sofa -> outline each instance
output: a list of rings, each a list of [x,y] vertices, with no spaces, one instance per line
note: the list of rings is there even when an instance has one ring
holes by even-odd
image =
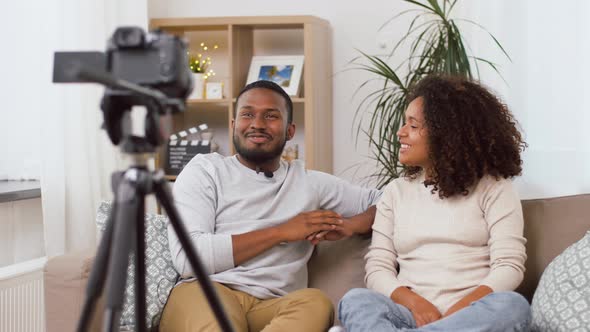
[[[527,200],[522,201],[525,224],[524,234],[527,239],[527,259],[524,280],[517,291],[531,301],[543,271],[552,260],[569,246],[579,240],[590,228],[590,193],[572,196]],[[94,250],[49,258],[44,271],[46,320],[46,332],[71,331],[75,329],[84,299],[86,282],[92,266]],[[335,306],[346,291],[353,288],[364,287],[364,256],[371,239],[367,237],[354,237],[343,241],[319,243],[309,263],[309,287],[318,288],[324,291],[333,302]],[[98,330],[101,321],[100,306],[92,320],[93,330]]]

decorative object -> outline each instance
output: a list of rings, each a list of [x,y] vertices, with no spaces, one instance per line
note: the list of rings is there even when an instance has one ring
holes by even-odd
[[[293,96],[298,96],[300,83],[303,67],[304,56],[253,56],[248,75],[247,84],[259,80],[266,80],[275,82],[285,90],[288,95]]]
[[[167,226],[168,223],[167,218],[161,215],[145,213],[146,273],[146,303],[147,309],[146,316],[148,329],[158,325],[163,309],[169,295],[179,276],[173,265],[168,245]],[[131,260],[127,270],[127,280],[125,288],[125,299],[121,313],[120,324],[122,330],[134,331],[135,326],[135,267],[134,260]],[[99,207],[96,218],[97,228],[103,232],[106,228],[106,223],[111,212],[112,208],[112,203],[104,200]]]
[[[208,131],[208,127],[205,123],[200,125],[172,134],[166,147],[166,161],[164,167],[165,175],[178,175],[190,160],[196,155],[200,153],[208,153],[213,152],[210,140],[206,140],[200,136],[204,131]]]
[[[200,50],[196,54],[192,54],[188,51],[189,59],[189,67],[193,73],[193,89],[191,93],[188,98],[191,99],[202,99],[205,89],[205,80],[211,76],[215,76],[215,72],[210,68],[211,64],[211,57],[205,55],[209,48],[204,42],[199,43]],[[217,49],[219,45],[214,45],[212,49]]]
[[[459,21],[472,24],[483,29],[479,24],[468,20],[452,19],[450,14],[458,0],[402,0],[418,7],[404,11],[385,23],[382,28],[399,16],[413,13],[414,16],[405,34],[394,46],[388,57],[369,55],[361,51],[361,56],[352,61],[358,68],[369,72],[374,75],[360,86],[359,90],[373,85],[366,85],[371,81],[378,80],[382,81],[377,90],[371,91],[362,100],[356,111],[354,122],[357,126],[356,137],[357,142],[361,132],[367,135],[372,156],[377,163],[376,172],[372,175],[376,180],[378,188],[382,188],[392,180],[398,177],[403,167],[399,162],[398,156],[400,146],[396,134],[403,123],[404,112],[407,107],[407,95],[410,87],[427,75],[439,73],[458,75],[473,78],[473,64],[478,75],[480,62],[490,66],[499,73],[494,63],[467,53],[464,35],[458,25]],[[391,67],[387,62],[394,53],[404,67],[402,72],[398,71],[398,66]],[[495,45],[510,59],[508,55],[495,37],[486,31]],[[410,41],[409,54],[401,55],[402,50],[409,49],[398,47]],[[365,115],[370,117],[368,129],[363,128],[365,123]]]
[[[205,83],[205,74],[199,73],[193,73],[193,89],[189,96],[188,95],[188,99],[203,99]]]
[[[206,85],[206,99],[222,99],[223,97],[223,83],[219,82],[207,82]]]
[[[590,230],[582,239],[568,247],[550,263],[544,271],[534,294],[531,307],[532,315],[532,325],[533,331],[585,331],[590,325]]]
[[[299,145],[295,144],[293,145],[287,146],[283,151],[281,158],[286,161],[289,162],[294,161],[292,160],[298,159],[298,146]]]

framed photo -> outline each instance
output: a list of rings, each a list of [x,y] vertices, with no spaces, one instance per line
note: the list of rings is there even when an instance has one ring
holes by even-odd
[[[299,92],[299,87],[302,73],[304,56],[253,56],[248,75],[247,84],[251,83],[258,80],[264,80],[273,81],[283,88],[288,95],[293,96],[298,96]]]
[[[219,82],[207,82],[206,85],[206,99],[222,99],[223,97],[223,83]]]

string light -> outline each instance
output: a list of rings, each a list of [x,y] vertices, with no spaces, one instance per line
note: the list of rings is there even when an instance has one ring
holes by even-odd
[[[203,52],[199,54],[198,52],[196,56],[192,56],[189,51],[187,53],[189,56],[189,67],[193,73],[202,73],[206,79],[212,76],[215,76],[215,72],[209,68],[212,64],[211,57],[205,56]],[[204,41],[199,44],[201,51],[209,51],[209,47],[205,43]],[[219,48],[218,44],[213,45],[213,51]]]

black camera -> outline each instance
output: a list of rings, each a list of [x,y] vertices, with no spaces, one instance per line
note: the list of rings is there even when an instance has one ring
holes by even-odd
[[[145,141],[149,144],[144,150],[151,151],[165,140],[167,134],[160,125],[159,116],[184,110],[186,99],[193,87],[192,76],[188,64],[187,44],[181,39],[158,30],[145,34],[142,28],[134,27],[119,27],[108,41],[106,52],[55,52],[54,62],[53,83],[98,83],[107,86],[101,102],[104,119],[103,126],[112,142],[117,145],[127,138],[131,138],[129,118],[129,112],[134,105],[144,105],[147,109],[145,128]],[[135,147],[122,147],[129,151],[136,151]]]
[[[81,83],[90,82],[79,75],[73,68],[83,67],[100,71],[105,71],[120,79],[143,86],[150,87],[160,91],[169,97],[185,99],[192,89],[192,79],[190,70],[188,66],[187,47],[186,42],[175,36],[156,30],[146,34],[141,27],[119,27],[114,33],[108,42],[106,53],[98,52],[55,52],[53,80],[56,83]]]

